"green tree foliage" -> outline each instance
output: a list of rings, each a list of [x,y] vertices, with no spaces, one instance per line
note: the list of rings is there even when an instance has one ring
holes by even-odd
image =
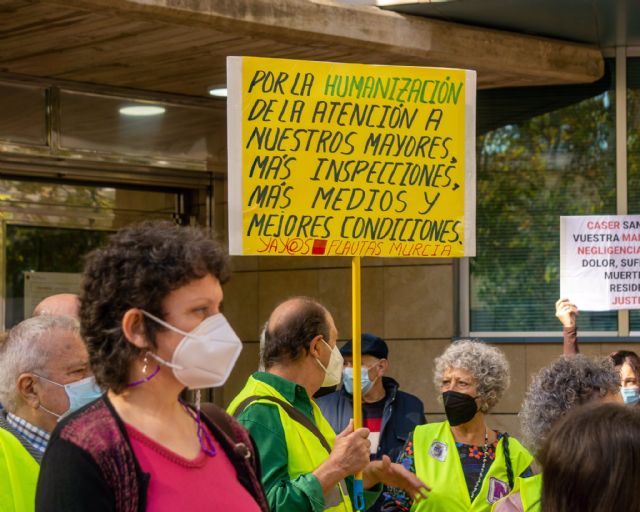
[[[504,126],[477,138],[477,256],[472,262],[472,329],[476,331],[533,331],[558,330],[559,325],[554,316],[554,304],[559,295],[559,219],[560,215],[615,214],[615,143],[614,100],[610,91],[601,95],[561,109],[538,116],[516,125]],[[581,314],[580,326],[584,329],[615,328],[615,316],[610,313]]]

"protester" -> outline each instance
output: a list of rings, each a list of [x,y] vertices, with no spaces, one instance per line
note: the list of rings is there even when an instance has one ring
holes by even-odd
[[[573,355],[579,353],[579,349],[577,337],[577,332],[576,317],[578,314],[577,306],[564,297],[555,302],[555,314],[563,326],[563,353],[567,356]]]
[[[630,405],[634,405],[640,403],[640,359],[635,352],[622,350],[614,352],[609,355],[620,375],[620,393],[625,404]],[[567,299],[559,299],[556,303],[556,315],[563,326],[563,346],[565,355],[573,355],[579,352],[577,336],[576,317],[578,313],[577,307]]]
[[[61,422],[54,432],[42,464],[36,499],[36,511],[166,511],[215,509],[253,512],[267,509],[254,464],[251,441],[245,430],[225,414],[213,421],[178,398],[184,388],[198,389],[224,384],[241,350],[241,343],[220,312],[223,295],[221,285],[227,277],[227,259],[221,247],[198,228],[182,228],[167,222],[149,221],[120,230],[104,248],[97,249],[87,257],[80,311],[83,337],[87,345],[91,366],[99,384],[109,391],[102,398]]]
[[[622,350],[613,353],[609,355],[620,375],[620,393],[625,404],[630,405],[637,405],[640,401],[640,359],[635,352]]]
[[[525,397],[520,415],[522,433],[526,445],[537,457],[553,426],[570,410],[587,403],[619,400],[618,387],[618,377],[610,360],[606,358],[595,360],[579,354],[571,356],[562,356],[538,372],[534,377]],[[495,505],[494,512],[536,512],[540,510],[542,476],[538,474],[527,478],[517,478],[513,492],[509,496]]]
[[[24,512],[34,510],[36,487],[40,463],[50,436],[59,419],[100,396],[101,392],[90,375],[87,351],[79,335],[79,326],[76,320],[66,316],[43,315],[25,320],[13,327],[0,347],[0,399],[6,408],[0,414],[0,511],[5,512]]]
[[[413,496],[419,496],[427,489],[416,477],[386,457],[378,461],[369,461],[370,446],[367,428],[361,428],[354,431],[352,422],[337,437],[312,397],[320,387],[339,384],[343,366],[342,356],[336,345],[337,333],[332,316],[322,305],[310,298],[296,297],[283,302],[272,313],[264,329],[264,345],[262,353],[265,372],[255,372],[237,397],[233,400],[228,409],[250,432],[256,442],[263,471],[263,483],[271,510],[284,512],[295,511],[299,512],[325,510],[350,512],[353,508],[350,497],[354,484],[352,474],[363,470],[363,483],[366,508],[374,502],[380,491],[379,482],[392,484],[403,488]]]
[[[540,453],[540,461],[543,467],[542,512],[569,512],[640,511],[640,494],[636,488],[640,477],[640,410],[613,403],[579,407],[558,421],[550,431]]]
[[[419,426],[405,445],[399,461],[432,487],[428,500],[416,504],[406,493],[393,489],[387,494],[382,508],[385,512],[415,510],[422,511],[489,511],[493,503],[510,492],[515,476],[531,475],[532,456],[518,441],[507,434],[492,430],[487,426],[486,415],[499,401],[508,387],[510,379],[509,365],[503,353],[496,348],[476,340],[462,340],[451,344],[435,362],[434,383],[441,390],[447,421]]]
[[[36,316],[44,314],[53,315],[64,315],[79,319],[80,300],[77,294],[63,293],[49,296],[42,300],[34,309],[33,316]]]
[[[362,388],[362,410],[363,426],[369,429],[371,460],[378,460],[387,454],[391,460],[396,460],[404,444],[415,427],[425,423],[423,403],[413,395],[400,391],[398,383],[392,378],[385,376],[389,366],[387,345],[383,339],[372,334],[364,333],[361,337],[362,368],[360,377]],[[350,340],[339,350],[343,356],[345,365],[342,378],[342,388],[336,392],[320,397],[316,401],[326,419],[336,433],[342,432],[348,425],[353,416],[353,389],[354,373],[352,363],[352,341]],[[368,510],[371,512],[379,510],[382,502],[381,496],[377,503]]]
[[[35,308],[32,316],[45,315],[59,315],[68,316],[79,320],[79,297],[74,294],[65,294],[67,293],[49,296],[42,300]],[[2,338],[8,335],[8,333],[2,333],[0,336],[0,343],[2,342]],[[2,403],[0,401],[0,411],[2,411],[3,407]]]

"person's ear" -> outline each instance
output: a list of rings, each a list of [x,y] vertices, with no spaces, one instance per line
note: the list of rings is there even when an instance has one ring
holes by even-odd
[[[311,341],[309,347],[309,353],[312,357],[316,358],[320,358],[320,351],[321,353],[320,345],[323,345],[323,335],[316,335]]]
[[[140,349],[144,349],[149,347],[149,343],[144,323],[144,315],[138,308],[133,308],[126,311],[122,320],[122,330],[127,340],[132,344]]]
[[[378,364],[379,364],[379,371],[378,375],[381,377],[385,375],[389,366],[388,360],[386,359],[381,359]]]
[[[39,385],[36,381],[38,377],[31,373],[23,373],[18,376],[16,383],[17,391],[21,401],[27,404],[32,408],[36,409],[40,406]]]

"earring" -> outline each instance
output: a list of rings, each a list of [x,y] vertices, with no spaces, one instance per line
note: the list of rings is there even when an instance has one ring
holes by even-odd
[[[146,352],[143,361],[143,366],[142,371],[143,375],[146,375],[147,371],[148,363],[148,352]]]

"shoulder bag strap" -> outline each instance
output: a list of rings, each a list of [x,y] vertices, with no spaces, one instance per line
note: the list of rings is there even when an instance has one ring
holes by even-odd
[[[301,424],[317,437],[320,442],[327,452],[330,453],[332,449],[330,445],[318,428],[306,415],[294,407],[289,403],[276,397],[255,395],[247,398],[239,404],[234,413],[234,417],[238,417],[244,410],[254,402],[260,400],[267,400],[275,403],[281,406],[293,420]]]

